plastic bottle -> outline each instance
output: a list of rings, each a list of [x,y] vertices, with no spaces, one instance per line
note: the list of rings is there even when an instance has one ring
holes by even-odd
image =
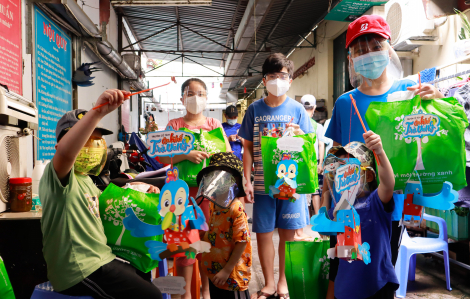
[[[39,190],[39,183],[42,176],[44,172],[46,165],[51,161],[49,160],[45,160],[47,161],[42,160],[38,160],[33,170],[32,179],[32,193],[34,194],[38,194]]]

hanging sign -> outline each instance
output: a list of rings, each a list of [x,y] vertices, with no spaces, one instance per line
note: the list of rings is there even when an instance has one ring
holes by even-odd
[[[35,5],[34,10],[35,29],[34,36],[35,93],[37,105],[39,112],[39,128],[38,137],[42,139],[38,144],[37,159],[51,159],[55,153],[55,148],[56,140],[55,131],[58,120],[67,112],[72,110],[72,89],[71,80],[72,76],[71,63],[72,59],[71,40],[67,33],[58,26],[39,9]]]
[[[21,13],[21,0],[0,0],[0,83],[8,86],[9,90],[21,95],[23,95],[22,86],[23,65],[22,58],[22,31],[21,22],[22,18]]]
[[[157,156],[167,156],[172,157],[176,155],[187,154],[194,148],[194,143],[195,139],[194,135],[190,132],[184,131],[176,131],[170,126],[164,131],[150,132],[147,136],[147,142],[150,146],[149,150],[146,154],[153,158]]]
[[[329,12],[325,18],[325,20],[341,21],[348,22],[353,21],[361,16],[368,10],[373,6],[378,6],[387,3],[387,1],[373,1],[375,2],[370,1],[350,0],[343,0],[338,4]]]

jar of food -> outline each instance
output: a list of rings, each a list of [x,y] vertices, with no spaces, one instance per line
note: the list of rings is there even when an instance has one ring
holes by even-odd
[[[27,212],[31,210],[32,206],[32,179],[27,177],[21,178],[10,178],[9,182],[10,186],[10,198],[9,202],[10,204],[10,208],[12,212]]]

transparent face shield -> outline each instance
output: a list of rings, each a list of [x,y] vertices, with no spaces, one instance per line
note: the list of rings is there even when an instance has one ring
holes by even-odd
[[[351,85],[355,88],[359,87],[364,82],[370,86],[371,86],[373,80],[383,80],[382,74],[386,72],[387,78],[391,78],[393,80],[400,80],[403,76],[403,72],[401,64],[397,54],[390,45],[387,40],[382,37],[376,36],[365,35],[356,39],[349,47],[349,73]]]
[[[199,189],[196,198],[199,204],[205,198],[209,200],[221,208],[228,208],[231,204],[233,200],[238,196],[239,190],[235,177],[229,172],[222,170],[214,170],[204,175],[199,185]]]
[[[207,91],[203,87],[198,84],[193,84],[196,86],[187,86],[183,94],[183,103],[187,110],[189,112],[193,114],[197,114],[201,112],[206,108],[207,102]],[[200,89],[197,88],[200,87]]]

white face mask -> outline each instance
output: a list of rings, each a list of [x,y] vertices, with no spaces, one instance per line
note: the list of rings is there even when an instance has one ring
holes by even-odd
[[[289,81],[287,80],[283,80],[279,78],[278,78],[274,80],[267,81],[266,86],[267,90],[272,94],[278,97],[284,95],[289,90],[290,86]]]
[[[198,114],[203,111],[206,107],[206,103],[207,101],[206,97],[201,97],[196,95],[194,96],[190,96],[186,98],[185,102],[185,106],[188,112],[192,113],[193,114]]]
[[[228,124],[233,126],[234,125],[237,123],[237,119],[227,119],[227,122]]]

